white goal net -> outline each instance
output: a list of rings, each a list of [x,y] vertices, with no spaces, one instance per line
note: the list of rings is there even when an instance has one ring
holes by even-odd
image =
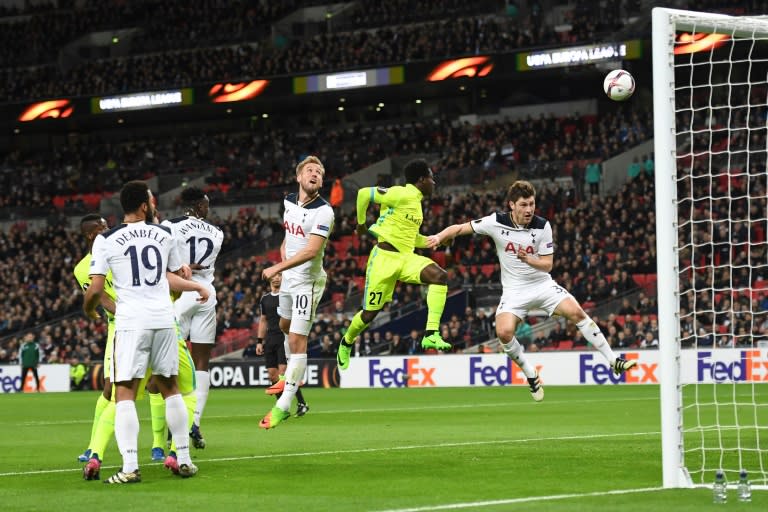
[[[671,487],[712,484],[716,470],[722,469],[730,483],[736,483],[740,469],[748,470],[750,480],[760,488],[768,484],[768,241],[767,202],[768,186],[766,136],[768,121],[768,17],[737,17],[656,8],[653,13],[653,49],[657,231],[661,368],[662,432],[664,486]]]

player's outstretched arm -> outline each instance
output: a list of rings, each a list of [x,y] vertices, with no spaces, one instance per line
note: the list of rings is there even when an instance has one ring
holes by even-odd
[[[116,310],[116,305],[114,301],[110,296],[105,293],[102,293],[100,301],[101,306],[107,311],[113,315],[115,314]]]
[[[178,292],[192,291],[197,292],[199,296],[196,302],[204,303],[208,300],[210,293],[208,289],[198,282],[186,279],[174,272],[167,272],[166,274],[171,291]]]
[[[268,281],[275,275],[286,270],[300,265],[314,258],[323,248],[326,237],[319,235],[311,234],[305,247],[286,260],[280,262],[264,269],[262,274],[262,278]]]
[[[523,251],[518,251],[517,258],[532,267],[543,272],[551,273],[553,266],[553,254],[543,255],[531,255]]]
[[[257,334],[256,355],[263,355],[263,341],[267,334],[268,327],[267,324],[267,318],[265,313],[265,309],[263,303],[260,303],[260,310],[261,314],[259,320]]]
[[[366,224],[367,210],[371,202],[382,204],[395,204],[400,198],[402,194],[402,187],[385,188],[383,187],[365,187],[358,190],[356,202],[356,209],[357,225],[356,232],[360,235],[366,234],[368,231]]]
[[[458,236],[461,236],[475,234],[470,222],[462,224],[455,224],[448,227],[436,234],[426,237],[427,241],[426,247],[432,249],[437,247],[441,244],[446,244]]]
[[[356,210],[357,224],[356,231],[359,236],[367,233],[366,219],[368,207],[373,196],[375,196],[375,187],[366,187],[358,190],[356,202]]]

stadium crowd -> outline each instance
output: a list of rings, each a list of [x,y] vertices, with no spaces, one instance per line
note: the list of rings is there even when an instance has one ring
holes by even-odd
[[[653,131],[649,113],[626,106],[599,116],[573,114],[566,118],[544,117],[471,124],[455,124],[443,117],[381,126],[359,123],[349,127],[337,127],[319,131],[295,130],[291,127],[267,129],[262,132],[246,132],[166,138],[134,139],[126,142],[76,141],[48,151],[13,151],[0,159],[0,185],[6,192],[0,199],[0,210],[26,209],[47,214],[53,206],[75,214],[92,211],[102,196],[111,195],[127,179],[146,179],[161,174],[209,174],[207,190],[214,204],[243,202],[250,199],[250,192],[276,190],[265,198],[277,201],[282,196],[285,185],[293,183],[292,168],[304,154],[318,154],[328,168],[327,183],[387,157],[419,153],[438,155],[435,166],[445,181],[468,174],[467,170],[485,168],[485,176],[493,175],[497,166],[503,169],[535,163],[560,165],[560,161],[577,161],[581,167],[588,161],[609,158],[648,139]],[[512,153],[501,156],[505,147],[513,147]],[[563,169],[554,166],[553,171],[562,174]]]
[[[293,183],[292,166],[303,154],[317,153],[329,169],[328,182],[388,156],[426,153],[434,155],[438,176],[449,182],[451,176],[483,169],[515,169],[519,164],[552,163],[553,174],[561,175],[623,152],[652,136],[650,111],[626,105],[599,116],[546,117],[457,125],[443,118],[385,126],[359,125],[335,129],[305,131],[277,128],[259,132],[132,140],[125,142],[76,141],[47,152],[10,152],[0,160],[0,209],[38,208],[49,214],[49,226],[35,231],[21,221],[0,235],[3,310],[0,314],[0,362],[15,361],[22,333],[34,327],[45,352],[45,362],[101,359],[105,327],[76,315],[83,297],[67,270],[86,252],[79,234],[62,228],[61,206],[85,213],[95,205],[69,196],[113,193],[126,179],[145,179],[160,173],[183,173],[214,169],[207,187],[213,203],[239,203],[242,190],[268,188]],[[452,0],[418,0],[421,10],[396,8],[413,2],[382,3],[360,0],[350,17],[356,27],[372,27],[370,31],[328,32],[273,47],[243,43],[264,38],[263,27],[298,7],[317,2],[245,2],[223,15],[224,1],[201,1],[202,10],[182,2],[131,2],[57,2],[58,8],[39,2],[22,11],[2,7],[0,94],[9,101],[66,95],[88,95],[237,78],[398,63],[481,52],[593,40],[598,33],[616,30],[635,9],[634,2],[621,2],[622,16],[590,12],[590,2],[578,2],[567,15],[570,31],[555,31],[551,24],[529,22],[545,15],[536,1],[527,18],[488,16],[504,2],[481,2],[474,6]],[[579,193],[580,178],[575,189],[560,188],[555,181],[538,188],[537,211],[552,221],[557,248],[553,277],[583,303],[592,305],[632,293],[613,313],[598,319],[612,344],[621,347],[654,347],[659,341],[649,278],[656,270],[652,170],[645,165],[616,196]],[[697,280],[698,296],[683,296],[682,313],[685,344],[730,346],[744,341],[755,332],[768,336],[768,319],[763,312],[768,310],[768,293],[753,293],[768,277],[748,270],[750,262],[767,260],[765,232],[758,223],[741,222],[735,229],[738,250],[732,250],[733,233],[701,223],[694,237],[710,241],[691,258],[694,270],[684,278]],[[266,288],[258,279],[267,257],[246,255],[250,242],[266,239],[283,229],[277,221],[242,214],[213,221],[225,229],[225,251],[247,249],[219,264],[219,335],[229,329],[251,329],[259,319],[257,305]],[[310,336],[310,355],[331,355],[350,320],[343,301],[358,294],[371,239],[349,242],[355,219],[342,215],[325,258],[329,276],[324,310]],[[18,67],[52,62],[51,56],[77,33],[115,27],[115,15],[145,30],[133,40],[132,56],[85,62],[63,74],[56,66]],[[491,244],[463,239],[433,257],[448,270],[451,289],[499,285],[499,268]],[[502,193],[473,191],[438,196],[429,204],[422,232],[428,233],[505,208]],[[493,312],[473,309],[444,320],[444,337],[461,350],[483,341],[493,334]],[[356,350],[358,354],[418,352],[419,332],[399,333],[384,328],[364,332]],[[574,346],[586,345],[578,332],[556,326],[548,332],[526,323],[519,337],[531,350],[547,349],[571,339]],[[765,185],[736,177],[725,182],[746,197],[742,218],[765,218]],[[388,312],[418,308],[424,302],[419,288],[400,284]],[[184,47],[191,38],[197,47],[183,52],[145,53]],[[169,8],[168,23],[146,13]],[[740,8],[713,0],[706,7]],[[441,19],[424,15],[434,10],[450,14]],[[747,2],[743,9],[757,8],[756,2]],[[696,316],[687,314],[698,300]],[[209,30],[214,18],[218,30]]]
[[[636,221],[652,197],[650,177],[644,173],[630,183],[622,194],[606,200],[601,211],[589,201],[564,210],[559,208],[573,192],[554,185],[540,188],[538,210],[552,220],[556,239],[563,249],[557,252],[554,276],[582,302],[600,302],[638,288],[629,275],[654,272],[655,241],[651,224],[642,225]],[[80,309],[81,293],[64,269],[72,266],[84,251],[78,234],[64,230],[45,229],[30,235],[18,229],[2,237],[2,245],[7,247],[4,260],[6,295],[3,334],[17,333]],[[353,217],[347,214],[338,221],[339,228],[329,244],[326,259],[329,282],[323,303],[328,304],[310,338],[311,353],[320,353],[326,335],[333,345],[350,317],[342,302],[360,292],[365,260],[372,242],[367,236],[357,244],[349,243]],[[252,277],[260,274],[266,263],[266,255],[229,258],[224,253],[217,271],[219,297],[218,318],[219,335],[227,329],[250,329],[258,322],[258,303],[267,286]],[[461,238],[446,254],[434,256],[449,269],[451,288],[498,286],[499,268],[487,240],[475,245]],[[472,219],[502,207],[503,194],[498,192],[451,194],[430,207],[424,232],[432,232],[453,222]],[[75,317],[55,326],[55,333],[49,325],[39,335],[51,337],[56,357],[67,360],[73,354],[97,358],[103,328]],[[219,223],[225,232],[226,250],[247,246],[250,241],[266,239],[281,229],[273,220],[263,220],[245,211]],[[488,339],[493,327],[492,315],[487,312],[474,316],[470,309],[463,318],[445,318],[448,337],[461,349]],[[423,298],[419,287],[400,284],[388,310],[389,314],[422,308]],[[383,335],[374,330],[361,340],[361,352],[388,350],[392,336],[384,328],[383,342],[375,337]],[[31,260],[22,256],[50,238],[55,251]],[[638,305],[636,314],[652,314],[653,304]],[[18,341],[4,344],[5,356],[10,358]],[[418,351],[417,345],[407,343],[410,351]],[[530,340],[543,347],[552,343]],[[47,283],[59,283],[54,290]],[[573,258],[572,254],[582,254],[582,258]],[[579,230],[570,227],[578,222]]]
[[[263,38],[269,34],[263,22],[272,21],[301,3],[297,2],[255,13],[252,4],[229,10],[220,2],[201,2],[200,7],[177,2],[118,3],[123,9],[112,10],[109,3],[92,2],[84,11],[56,11],[46,16],[39,15],[8,26],[8,63],[0,72],[0,96],[13,101],[41,98],[96,95],[266,77],[295,73],[377,66],[450,57],[468,54],[509,52],[524,48],[562,43],[593,42],[597,26],[592,21],[583,29],[574,18],[572,31],[556,31],[552,22],[544,23],[540,12],[523,20],[503,14],[504,1],[459,4],[453,0],[427,2],[419,23],[411,23],[408,15],[391,16],[389,8],[367,9],[369,2],[364,2],[346,24],[351,29],[356,20],[375,28],[345,32],[326,31],[310,37],[288,40],[275,44]],[[54,63],[57,50],[72,40],[72,34],[85,33],[86,27],[119,28],[120,10],[129,27],[140,27],[141,31],[131,55],[111,58],[73,60],[66,72]],[[28,61],[50,63],[34,67],[10,67]],[[425,21],[423,15],[432,12],[444,12],[443,16]],[[408,8],[399,9],[399,13],[418,12],[408,1]],[[57,27],[51,37],[45,32],[50,25]],[[189,41],[199,46],[189,50]],[[452,13],[469,15],[456,18]],[[582,35],[591,39],[577,41]]]
[[[655,274],[656,247],[653,213],[653,165],[647,162],[639,173],[631,165],[628,173],[632,178],[617,195],[577,200],[574,188],[563,188],[554,180],[538,188],[537,210],[551,220],[558,249],[552,275],[581,302],[591,305],[638,290],[639,284],[651,285],[634,277]],[[79,310],[81,293],[70,281],[67,270],[84,252],[79,234],[54,225],[34,231],[19,223],[0,236],[5,304],[0,333],[10,335]],[[689,319],[684,312],[687,343],[737,344],[751,332],[768,333],[768,323],[764,317],[750,313],[749,293],[732,297],[714,290],[756,287],[765,282],[766,275],[745,273],[746,262],[766,259],[765,233],[759,223],[741,226],[736,238],[755,241],[748,251],[733,251],[718,231],[709,251],[699,251],[700,257],[716,263],[719,274],[697,272],[699,294],[696,300],[707,300],[725,313],[700,314]],[[232,260],[223,259],[218,271],[219,287],[219,334],[229,328],[250,328],[258,321],[257,304],[266,287],[252,277],[261,273],[266,258],[242,256]],[[373,241],[367,237],[351,243],[355,217],[342,214],[325,256],[329,279],[324,302],[328,304],[349,298],[360,291],[365,260]],[[498,286],[499,268],[494,251],[486,239],[475,244],[468,238],[459,238],[453,246],[432,256],[449,270],[449,286],[454,289]],[[436,196],[428,206],[423,232],[432,233],[447,225],[476,218],[503,207],[503,191],[479,192],[473,191]],[[655,346],[659,336],[654,322],[655,301],[643,292],[635,304],[626,303],[604,322],[605,331],[617,346]],[[99,358],[100,326],[70,318],[58,324],[48,325],[40,332],[51,359],[66,360],[73,357]],[[282,231],[275,219],[260,219],[248,209],[220,222],[230,251]],[[446,319],[445,334],[460,349],[476,344],[492,332],[493,316],[485,313],[478,328],[470,317]],[[349,319],[342,303],[333,314],[323,313],[310,339],[310,353],[318,354],[329,345],[333,347]],[[374,337],[382,335],[374,330],[361,339],[359,353],[386,350],[419,350],[403,333],[385,333],[383,341]],[[399,285],[389,310],[391,314],[401,309],[416,308],[424,301],[418,287]],[[765,205],[759,201],[761,183],[735,178],[730,184],[755,197],[748,205],[752,218],[765,217]],[[533,349],[556,346],[561,337],[556,330],[552,335],[520,336]],[[5,359],[12,358],[19,338],[12,338],[3,345]],[[564,334],[578,346],[582,341],[577,331]],[[684,296],[683,312],[691,310],[691,297]],[[756,296],[759,305],[768,302],[768,293]],[[43,244],[50,248],[45,253],[34,250]],[[727,326],[712,336],[714,325]],[[395,334],[401,339],[392,347]],[[687,185],[681,182],[681,195]]]
[[[244,78],[262,77],[288,73],[384,64],[483,52],[499,52],[534,46],[596,42],[603,36],[622,29],[632,31],[631,22],[643,13],[639,2],[626,0],[610,6],[595,6],[594,2],[552,2],[546,12],[541,2],[522,2],[523,10],[513,2],[490,0],[464,3],[456,0],[430,0],[382,2],[359,0],[320,24],[321,33],[311,37],[275,37],[272,25],[299,8],[321,4],[315,0],[251,1],[232,3],[221,0],[171,1],[148,0],[132,1],[60,0],[56,2],[32,2],[22,7],[3,7],[0,13],[0,60],[3,70],[1,96],[13,100],[49,97],[98,94]],[[76,57],[70,55],[66,73],[56,65],[62,48],[94,32],[120,30],[126,34],[119,51],[97,50],[90,60],[81,54]],[[704,2],[677,2],[708,10],[735,13],[761,12],[761,1],[733,2],[722,0]]]

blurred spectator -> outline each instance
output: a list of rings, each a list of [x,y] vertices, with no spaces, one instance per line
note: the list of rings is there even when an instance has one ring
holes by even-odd
[[[533,333],[532,328],[527,319],[524,319],[518,326],[515,332],[515,336],[518,340],[523,346],[528,346],[531,342],[533,338]]]
[[[409,348],[403,340],[400,334],[394,334],[391,342],[389,346],[389,353],[392,355],[405,355],[409,353]]]
[[[324,334],[322,340],[321,348],[319,356],[322,358],[335,359],[336,353],[336,348],[330,335],[328,334]]]
[[[70,386],[72,390],[80,390],[87,389],[87,382],[85,381],[85,377],[88,371],[86,365],[75,357],[74,357],[69,360],[70,368]]]

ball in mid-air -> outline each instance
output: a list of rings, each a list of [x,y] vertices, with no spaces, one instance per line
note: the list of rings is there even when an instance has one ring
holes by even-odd
[[[616,69],[607,74],[604,80],[604,91],[609,98],[616,101],[624,101],[631,97],[635,90],[635,81],[632,75],[627,71],[620,69]]]

